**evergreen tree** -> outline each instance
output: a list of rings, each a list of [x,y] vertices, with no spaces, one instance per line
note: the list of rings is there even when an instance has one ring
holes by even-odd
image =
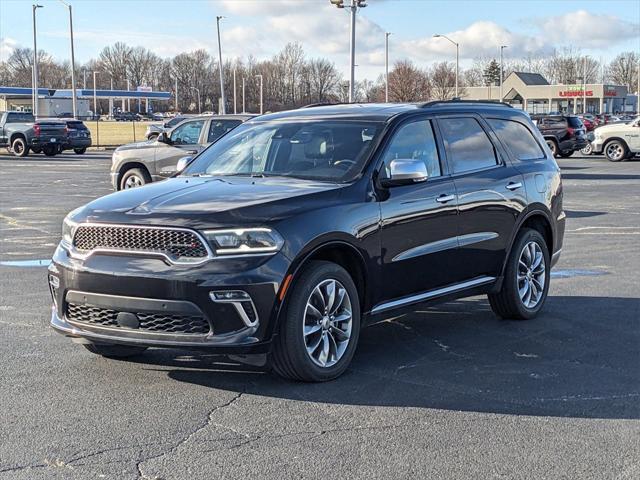
[[[500,85],[500,66],[498,62],[493,58],[484,70],[484,74],[483,74],[485,81],[487,85]]]

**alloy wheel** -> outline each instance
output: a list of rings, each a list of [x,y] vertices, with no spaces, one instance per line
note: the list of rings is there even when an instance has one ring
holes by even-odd
[[[606,151],[606,156],[611,159],[615,161],[619,161],[623,158],[625,154],[624,149],[619,143],[613,143],[608,145]]]
[[[517,272],[517,285],[520,298],[524,306],[531,309],[536,307],[540,302],[543,297],[546,279],[545,274],[546,269],[544,255],[540,246],[534,240],[526,244],[522,250],[520,255]]]
[[[348,347],[352,331],[353,319],[351,299],[345,287],[338,281],[334,279],[325,279],[314,288],[307,301],[303,319],[303,333],[306,350],[310,358],[316,365],[324,368],[333,366],[341,359]]]
[[[124,189],[129,189],[138,187],[143,186],[143,182],[141,178],[136,175],[130,175],[126,180],[124,185]]]

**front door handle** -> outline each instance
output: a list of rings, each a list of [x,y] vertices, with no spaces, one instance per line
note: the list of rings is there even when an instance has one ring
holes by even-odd
[[[510,182],[506,187],[508,190],[513,191],[518,189],[522,187],[522,183],[520,182]]]
[[[185,152],[185,153],[190,154],[195,154],[199,152],[196,150],[188,150],[186,151]]]
[[[454,195],[450,195],[442,194],[436,198],[436,201],[440,203],[446,203],[455,199],[455,197]]]

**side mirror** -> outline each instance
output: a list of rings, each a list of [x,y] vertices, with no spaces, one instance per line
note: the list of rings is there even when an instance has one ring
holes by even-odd
[[[190,162],[192,161],[193,157],[191,156],[184,156],[178,160],[176,167],[176,170],[178,173],[183,171]]]
[[[389,187],[414,184],[426,181],[428,178],[428,174],[425,163],[421,160],[407,159],[395,159],[390,162],[388,169],[388,178],[381,178],[381,185],[384,187]]]
[[[171,144],[171,141],[169,136],[167,132],[163,131],[157,136],[157,141],[161,143],[170,144]]]

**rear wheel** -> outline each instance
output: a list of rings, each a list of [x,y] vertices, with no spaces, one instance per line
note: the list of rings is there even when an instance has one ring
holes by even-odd
[[[31,147],[31,151],[34,153],[39,154],[43,151],[40,148],[34,147],[32,149]]]
[[[129,357],[143,353],[148,348],[141,346],[132,346],[109,344],[95,344],[91,343],[82,345],[92,353],[110,358],[124,358]]]
[[[559,153],[559,156],[563,158],[567,158],[571,156],[574,152],[575,151],[564,151]]]
[[[544,237],[536,230],[526,228],[520,231],[510,253],[501,290],[497,293],[487,295],[493,312],[500,317],[506,319],[529,319],[535,317],[544,304],[548,292],[550,275],[549,266],[549,253]]]
[[[13,155],[17,157],[26,157],[29,152],[29,148],[26,143],[25,139],[21,137],[16,137],[11,144],[11,150]]]
[[[59,150],[57,146],[58,145],[47,145],[43,147],[43,153],[47,156],[51,157],[56,155],[57,154]]]
[[[324,261],[313,261],[304,270],[295,281],[280,321],[279,331],[274,343],[273,362],[274,370],[281,376],[293,380],[315,382],[327,381],[337,378],[347,369],[354,355],[358,340],[360,327],[360,307],[357,289],[350,275],[339,265]]]
[[[75,154],[80,155],[84,154],[86,151],[87,150],[85,146],[84,148],[75,148],[74,150]]]
[[[612,162],[619,162],[624,160],[628,154],[628,150],[626,144],[618,140],[615,140],[608,143],[604,149],[606,158]]]
[[[123,190],[127,189],[136,188],[144,185],[151,182],[151,178],[148,172],[140,168],[131,168],[125,172],[122,176],[120,183],[120,189]]]

